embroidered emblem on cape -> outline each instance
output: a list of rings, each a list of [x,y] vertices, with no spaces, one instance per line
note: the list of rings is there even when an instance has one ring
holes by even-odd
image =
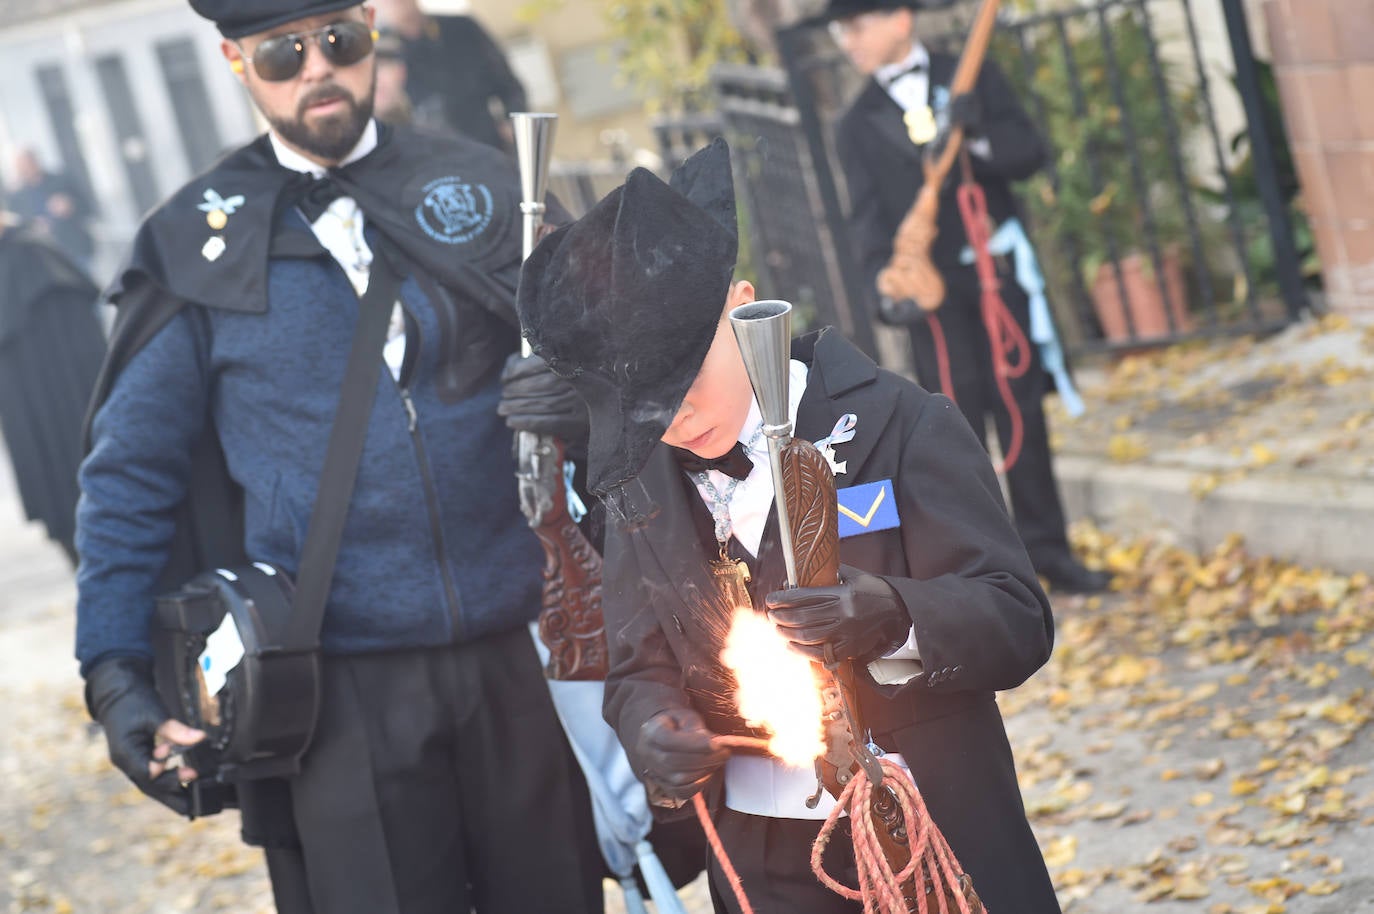
[[[415,218],[420,227],[434,240],[449,244],[460,244],[468,242],[480,235],[490,224],[493,213],[493,199],[490,191],[485,185],[468,183],[453,175],[429,182],[424,186],[422,200],[415,210]]]
[[[224,199],[215,189],[206,189],[203,193],[203,202],[197,206],[198,210],[206,213],[206,222],[212,230],[218,231],[224,228],[228,220],[228,216],[232,214],[245,203],[245,197],[241,195],[234,195]]]
[[[837,461],[834,446],[838,444],[849,442],[854,438],[857,421],[857,414],[848,413],[841,416],[829,435],[813,443],[826,459],[834,475],[847,473],[847,461]]]
[[[895,528],[900,522],[891,479],[837,490],[839,538]]]
[[[216,261],[224,252],[226,248],[226,244],[222,236],[215,235],[207,239],[201,249],[201,253],[205,260],[212,262]]]

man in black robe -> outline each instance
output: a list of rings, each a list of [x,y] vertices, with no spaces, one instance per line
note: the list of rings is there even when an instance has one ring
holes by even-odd
[[[407,71],[406,92],[410,99],[413,122],[419,127],[450,131],[512,153],[513,141],[508,119],[509,113],[526,110],[526,92],[507,61],[503,51],[475,18],[463,15],[432,16],[422,12],[416,0],[378,0],[379,15],[386,27],[395,31],[402,40],[402,52]]]
[[[39,233],[0,212],[0,423],[26,516],[45,525],[49,538],[61,546],[75,565],[74,528],[78,494],[77,469],[82,456],[81,433],[82,420],[105,352],[105,338],[95,308],[99,292],[90,279]]]

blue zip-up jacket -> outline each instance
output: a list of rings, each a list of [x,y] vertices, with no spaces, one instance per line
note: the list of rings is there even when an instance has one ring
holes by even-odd
[[[112,653],[151,655],[148,635],[154,586],[173,530],[172,511],[186,494],[192,443],[209,420],[214,423],[231,477],[244,489],[245,544],[249,558],[296,570],[357,318],[358,300],[342,270],[326,254],[312,259],[274,260],[268,272],[269,307],[262,315],[187,306],[125,366],[93,422],[93,447],[81,470],[82,501],[78,510],[79,588],[77,654],[84,668]],[[402,301],[411,319],[407,346],[418,347],[400,384],[385,369],[381,375],[322,631],[325,652],[350,653],[446,644],[512,628],[533,618],[539,607],[540,550],[518,509],[511,435],[494,411],[499,394],[499,360],[467,397],[445,403],[434,381],[443,364],[437,314],[413,278],[402,285]]]
[[[246,557],[296,570],[357,319],[358,299],[342,270],[317,243],[297,213],[281,204],[299,176],[279,167],[261,138],[181,190],[144,224],[112,300],[151,295],[181,306],[135,310],[174,314],[156,333],[129,346],[119,332],[96,395],[99,406],[89,426],[91,449],[80,474],[77,654],[84,672],[109,655],[151,656],[149,622],[164,569],[178,567],[181,513],[198,470],[192,446],[206,429],[215,432],[232,482],[242,489]],[[442,645],[516,628],[539,612],[541,550],[519,511],[511,435],[496,413],[500,366],[518,339],[506,313],[519,261],[518,185],[507,161],[476,144],[385,132],[375,152],[331,176],[364,206],[375,251],[382,235],[417,272],[400,291],[409,322],[406,367],[400,383],[382,371],[321,633],[326,653],[352,653]],[[227,241],[213,257],[201,251],[207,202],[236,210],[211,229]]]

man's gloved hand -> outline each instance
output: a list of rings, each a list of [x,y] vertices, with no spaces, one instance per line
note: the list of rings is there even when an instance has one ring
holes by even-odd
[[[711,777],[725,762],[729,755],[728,750],[712,747],[710,740],[713,735],[697,712],[689,708],[678,708],[660,712],[642,724],[637,741],[637,753],[644,768],[640,774],[664,795],[675,800],[687,800],[704,788]]]
[[[102,661],[88,673],[86,685],[87,706],[93,718],[101,724],[106,735],[110,759],[142,792],[185,816],[189,811],[189,799],[183,785],[196,778],[196,772],[186,767],[168,768],[166,763],[173,754],[204,739],[206,734],[171,718],[155,689],[150,661],[137,658],[117,657]]]
[[[511,429],[555,436],[566,442],[584,444],[589,438],[589,418],[585,402],[568,381],[555,375],[539,356],[523,356],[517,352],[508,357],[502,373],[502,395],[497,410]]]
[[[825,645],[831,645],[835,659],[869,661],[892,651],[907,640],[912,621],[902,600],[893,588],[882,578],[848,566],[840,566],[841,583],[835,586],[794,588],[770,593],[765,600],[768,616],[797,651],[823,662]]]
[[[887,296],[879,296],[878,317],[881,322],[890,326],[907,327],[924,321],[929,314],[912,298],[894,299]]]

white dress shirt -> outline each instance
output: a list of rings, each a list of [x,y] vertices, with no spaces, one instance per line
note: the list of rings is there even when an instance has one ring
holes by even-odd
[[[344,271],[360,299],[367,289],[373,255],[365,237],[365,217],[353,197],[341,196],[333,201],[311,226],[312,232]],[[400,302],[395,302],[383,356],[394,379],[399,381],[406,348],[404,312]],[[269,138],[279,163],[286,168],[321,178],[328,170],[289,147],[272,131]],[[369,120],[357,144],[339,164],[343,166],[362,158],[376,147],[378,140],[376,121]]]

